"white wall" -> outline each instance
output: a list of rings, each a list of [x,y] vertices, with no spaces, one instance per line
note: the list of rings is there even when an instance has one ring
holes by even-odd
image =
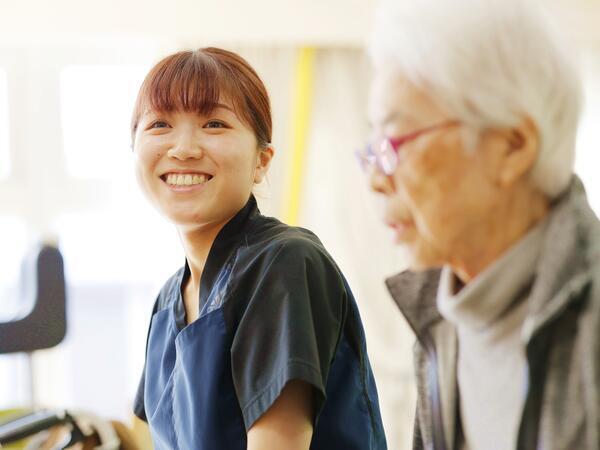
[[[370,30],[370,20],[376,5],[377,0],[221,0],[217,1],[197,0],[173,0],[169,1],[149,0],[33,0],[16,2],[2,1],[0,19],[0,43],[77,44],[110,42],[117,43],[126,36],[146,42],[165,41],[193,45],[208,41],[218,43],[256,45],[263,44],[276,45],[309,44],[327,46],[361,46]],[[555,12],[560,21],[576,39],[581,41],[600,40],[600,29],[597,25],[600,14],[600,2],[596,0],[537,0]]]
[[[358,45],[364,41],[368,27],[368,21],[375,4],[375,0],[304,0],[300,1],[280,0],[255,0],[251,1],[231,0],[208,1],[204,0],[176,0],[172,1],[144,0],[106,0],[102,1],[58,0],[50,2],[38,0],[21,2],[3,2],[0,17],[0,41],[13,42],[71,42],[72,37],[102,40],[104,34],[136,36],[143,38],[200,42],[204,41],[255,44],[276,43],[280,45],[303,43],[326,45]]]

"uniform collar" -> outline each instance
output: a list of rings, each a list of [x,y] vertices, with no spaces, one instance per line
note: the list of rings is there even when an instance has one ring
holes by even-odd
[[[260,213],[255,197],[252,194],[243,208],[237,212],[221,230],[218,234],[211,249],[211,254],[214,249],[222,247],[225,242],[233,237],[234,238],[239,236],[241,232],[243,232],[246,226],[251,219]]]
[[[541,250],[536,269],[535,279],[528,302],[528,315],[524,328],[524,337],[526,341],[542,326],[562,311],[567,303],[588,284],[591,276],[589,269],[589,252],[597,247],[596,242],[588,242],[598,231],[597,219],[588,205],[583,185],[575,175],[568,190],[555,201],[550,212]],[[436,298],[440,277],[440,269],[421,272],[405,271],[386,280],[388,290],[419,339],[432,325],[442,319],[436,304]]]
[[[222,267],[232,254],[245,240],[251,222],[253,218],[260,214],[255,197],[252,194],[245,206],[221,229],[211,247],[206,261],[201,280],[201,305],[203,305],[205,300],[208,295],[217,275]]]

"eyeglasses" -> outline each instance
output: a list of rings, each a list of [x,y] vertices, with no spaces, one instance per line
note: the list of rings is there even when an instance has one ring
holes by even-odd
[[[437,130],[454,126],[460,123],[455,120],[449,120],[408,134],[393,138],[387,138],[383,137],[372,142],[366,145],[364,149],[356,151],[356,155],[362,168],[365,172],[369,172],[370,168],[376,167],[388,176],[393,174],[398,165],[399,159],[398,154],[402,146],[426,134]]]

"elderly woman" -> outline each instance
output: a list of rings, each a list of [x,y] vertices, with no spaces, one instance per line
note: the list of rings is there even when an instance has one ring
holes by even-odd
[[[393,230],[396,242],[408,250],[411,270],[387,280],[389,290],[416,335],[415,360],[418,388],[415,448],[489,450],[524,449],[600,449],[600,224],[588,204],[582,184],[573,173],[574,152],[580,104],[580,82],[564,48],[540,13],[523,2],[462,0],[411,2],[387,2],[380,9],[370,49],[375,69],[369,109],[375,138],[361,155],[373,189],[385,199],[385,221]]]

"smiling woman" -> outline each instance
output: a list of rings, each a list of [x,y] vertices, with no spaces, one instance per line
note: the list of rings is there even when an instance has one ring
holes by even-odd
[[[260,214],[251,189],[263,180],[273,156],[270,109],[267,91],[253,69],[238,55],[219,49],[210,48],[168,56],[151,70],[141,88],[131,124],[138,181],[152,204],[177,227],[186,256],[185,265],[165,284],[156,301],[147,342],[146,363],[135,404],[135,414],[149,423],[156,449],[189,448],[204,450],[288,449],[295,450],[343,448],[349,450],[386,449],[375,384],[367,355],[364,334],[357,307],[345,278],[317,237],[306,229],[292,227]]]
[[[132,137],[137,160],[137,173],[141,186],[166,217],[180,224],[212,223],[218,227],[242,208],[247,201],[254,183],[261,182],[274,152],[270,145],[272,128],[268,95],[257,74],[236,55],[213,48],[198,52],[181,52],[165,58],[151,70],[142,86],[135,106],[132,123]],[[203,201],[198,201],[196,194],[203,196]],[[211,157],[202,158],[205,153]]]

